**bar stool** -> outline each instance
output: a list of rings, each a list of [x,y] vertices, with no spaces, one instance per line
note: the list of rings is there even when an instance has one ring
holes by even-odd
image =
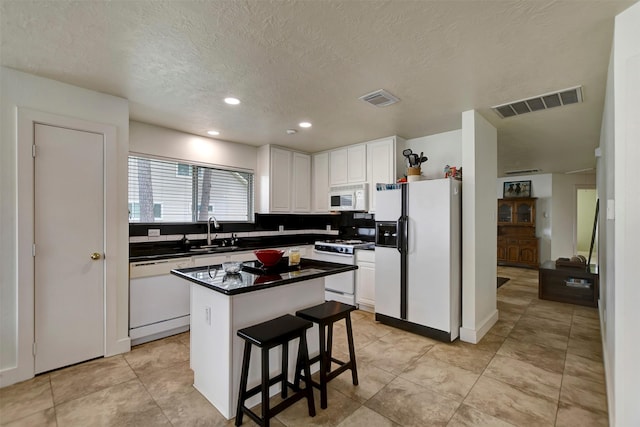
[[[315,416],[315,407],[311,383],[305,380],[305,389],[299,389],[300,370],[304,371],[305,378],[310,378],[310,365],[306,337],[306,330],[312,327],[312,323],[295,316],[288,314],[268,321],[238,330],[237,335],[245,341],[235,425],[240,426],[245,413],[260,426],[268,427],[271,418],[302,398],[307,397],[309,416]],[[262,349],[261,372],[262,377],[261,384],[247,391],[248,374],[252,344]],[[295,384],[288,381],[288,343],[295,338],[300,338],[296,366],[296,379]],[[282,345],[282,372],[274,378],[269,378],[269,349]],[[284,400],[273,408],[269,408],[269,387],[281,381],[281,396]],[[259,393],[262,393],[262,413],[260,417],[244,405],[245,400]],[[292,388],[295,393],[287,398],[288,387]]]
[[[327,383],[339,375],[346,370],[350,369],[352,374],[352,381],[354,385],[358,385],[357,370],[350,313],[357,308],[354,306],[335,301],[327,301],[327,302],[302,310],[297,311],[296,315],[301,318],[319,324],[319,344],[320,350],[319,355],[310,360],[311,364],[320,361],[320,383],[312,381],[310,383],[321,391],[321,408],[327,408]],[[333,324],[341,319],[345,319],[347,332],[347,338],[349,350],[349,362],[344,362],[332,357]],[[331,372],[331,362],[337,363],[340,366]],[[328,329],[325,340],[325,327]]]

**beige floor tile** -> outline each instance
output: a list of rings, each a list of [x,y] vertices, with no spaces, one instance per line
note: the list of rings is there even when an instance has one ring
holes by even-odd
[[[602,341],[600,331],[600,329],[589,326],[584,325],[574,321],[571,327],[570,338],[575,339],[596,341],[601,343]]]
[[[464,403],[482,412],[516,425],[527,426],[553,426],[557,407],[557,402],[527,393],[504,383],[482,375],[465,400]]]
[[[533,300],[531,304],[526,310],[525,315],[551,320],[559,324],[570,325],[572,320],[572,311],[566,307],[557,305],[540,304],[538,300]]]
[[[506,337],[502,336],[489,332],[483,337],[479,343],[475,344],[468,343],[458,340],[455,341],[452,345],[471,348],[473,349],[485,351],[492,353],[496,353],[505,341]]]
[[[121,354],[113,357],[104,358],[95,360],[56,371],[50,374],[51,384],[54,401],[56,405],[94,392],[136,378],[135,374]]]
[[[437,344],[426,354],[430,357],[475,373],[480,374],[485,368],[493,357],[493,353],[467,347],[459,346],[448,344]]]
[[[431,342],[417,338],[408,337],[407,335],[397,335],[392,340],[390,334],[357,351],[356,358],[360,365],[370,364],[388,372],[398,375],[414,362],[428,351],[433,345]]]
[[[333,388],[328,388],[328,409],[320,409],[320,393],[314,389],[314,399],[316,410],[316,417],[310,417],[308,413],[308,408],[306,399],[302,399],[276,416],[278,420],[288,427],[323,426],[336,426],[356,411],[362,404],[353,400]]]
[[[376,336],[374,337],[379,338],[397,330],[397,329],[387,325],[381,323],[371,319],[367,317],[367,318],[352,320],[352,326],[354,333],[357,331],[361,331],[369,335]]]
[[[153,398],[162,406],[161,403],[174,398],[178,395],[189,394],[194,390],[193,386],[193,372],[189,366],[189,362],[181,362],[168,366],[165,369],[149,371],[148,373],[139,375],[140,380]]]
[[[351,371],[347,370],[340,375],[329,382],[329,387],[334,388],[352,399],[361,403],[365,402],[378,392],[395,378],[395,375],[370,364],[362,363],[357,363],[358,381],[358,385],[354,386],[352,380]],[[340,360],[346,360],[347,355],[339,355],[344,358]]]
[[[598,317],[582,316],[582,312],[574,312],[573,319],[573,323],[579,325],[586,327],[590,327],[590,328],[599,330],[601,325]]]
[[[171,426],[170,422],[139,381],[137,379],[116,385],[64,403],[55,407],[59,426],[166,426]]]
[[[171,338],[147,343],[133,348],[131,352],[125,354],[124,357],[136,374],[143,374],[156,369],[162,369],[179,362],[183,362],[189,360],[189,349],[176,338],[171,336]]]
[[[569,404],[581,407],[586,410],[597,411],[607,413],[607,404],[606,389],[604,384],[591,381],[570,375],[563,375],[562,388],[560,396],[560,401]]]
[[[526,362],[538,367],[552,372],[563,373],[566,353],[565,351],[513,339],[508,337],[496,354],[505,356]]]
[[[352,414],[339,424],[338,427],[399,427],[399,425],[363,405]]]
[[[161,402],[157,402],[173,427],[210,426],[214,427],[231,425],[233,423],[228,421],[195,389],[191,388],[189,392],[176,394],[170,399],[165,399]],[[248,425],[255,424],[246,416],[243,424]]]
[[[538,316],[529,309],[521,316],[516,326],[525,328],[530,331],[543,330],[548,333],[551,333],[565,337],[569,337],[571,326],[571,320],[566,321],[562,321]]]
[[[499,309],[499,320],[502,320],[507,322],[511,322],[515,324],[522,317],[522,313],[524,313],[524,309],[521,313],[505,310],[503,310]]]
[[[19,383],[0,389],[0,424],[4,424],[45,410],[54,406],[49,375],[45,374],[23,382]]]
[[[609,424],[607,415],[599,412],[588,411],[580,407],[561,402],[558,409],[555,427],[607,427]]]
[[[467,405],[462,404],[448,424],[447,427],[476,427],[480,426],[495,427],[509,427],[513,426],[512,424],[481,412]]]
[[[546,398],[553,400],[557,400],[559,395],[562,379],[562,375],[558,373],[554,373],[537,367],[529,363],[507,357],[496,355],[484,371],[483,375],[500,381],[515,387],[528,393],[534,393]]]
[[[365,406],[403,426],[445,426],[453,415],[460,404],[456,401],[445,397],[438,393],[402,378],[396,378],[371,399],[365,403]]]
[[[531,302],[531,298],[527,297],[519,297],[507,294],[503,292],[499,292],[497,295],[497,301],[523,307],[527,307]]]
[[[57,426],[55,410],[53,407],[35,413],[25,417],[12,421],[5,425],[2,421],[2,426],[9,427],[55,427]]]
[[[589,318],[598,320],[599,318],[599,312],[597,308],[593,307],[579,306],[575,306],[574,309],[574,315],[577,316]]]
[[[461,402],[475,383],[479,376],[479,374],[461,368],[430,357],[428,353],[402,373],[400,377],[435,391],[451,399]]]
[[[589,340],[573,339],[570,338],[568,344],[567,353],[580,356],[591,359],[598,362],[602,363],[603,359],[603,355],[602,342],[600,341]]]
[[[569,353],[566,358],[566,362],[564,372],[565,375],[570,375],[578,377],[603,384],[605,383],[604,372],[604,368],[602,363],[580,356]]]
[[[507,337],[517,322],[516,320],[501,320],[499,319],[492,327],[489,332],[496,335],[500,336]]]
[[[180,343],[181,342],[189,348],[190,346],[190,332],[188,331],[175,336],[179,339]]]
[[[365,322],[361,325],[352,325],[354,345],[356,352],[360,349],[369,345],[377,340],[376,331],[372,325]],[[332,346],[334,351],[348,353],[348,345],[346,327],[339,325],[335,325],[333,333],[333,344]]]
[[[521,315],[525,312],[528,305],[523,305],[513,304],[506,302],[498,300],[497,303],[497,308],[501,313],[504,312],[516,314]]]
[[[559,335],[548,330],[537,327],[532,327],[521,320],[511,331],[509,334],[509,339],[511,339],[556,349],[566,351],[568,345],[569,337],[567,336]]]

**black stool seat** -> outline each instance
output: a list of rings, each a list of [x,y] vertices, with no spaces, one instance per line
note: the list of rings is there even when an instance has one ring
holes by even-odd
[[[351,370],[353,384],[358,386],[357,370],[350,313],[357,308],[354,306],[335,301],[326,301],[326,302],[306,309],[297,311],[296,315],[301,318],[319,324],[319,330],[320,350],[319,355],[310,360],[311,364],[320,361],[320,383],[312,381],[310,383],[321,391],[321,406],[323,409],[327,407],[327,383],[342,373],[347,370]],[[349,361],[345,362],[332,357],[333,324],[341,319],[345,319],[349,352]],[[331,372],[331,361],[341,366]],[[327,329],[325,338],[325,328]]]
[[[306,338],[306,330],[314,326],[311,322],[288,314],[268,321],[238,330],[237,335],[245,340],[241,377],[235,425],[240,426],[245,413],[259,425],[268,427],[270,419],[277,414],[299,400],[307,397],[309,416],[315,416],[315,407],[311,382],[305,378],[310,378],[310,366]],[[260,384],[247,391],[247,384],[252,344],[262,349],[262,379]],[[296,378],[294,383],[288,382],[288,346],[290,340],[300,338],[296,366]],[[281,373],[273,378],[269,378],[269,350],[282,344],[282,358]],[[262,416],[260,417],[244,405],[245,401],[258,393],[262,393]],[[284,400],[273,408],[269,408],[269,387],[281,382],[281,395]],[[299,383],[301,378],[305,379],[305,388],[300,390]],[[288,388],[292,388],[295,393],[287,398]],[[300,375],[300,370],[304,370],[304,376]]]

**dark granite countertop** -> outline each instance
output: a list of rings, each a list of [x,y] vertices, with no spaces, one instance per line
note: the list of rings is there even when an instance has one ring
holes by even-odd
[[[335,274],[356,270],[358,266],[320,261],[302,258],[299,267],[288,267],[286,256],[276,267],[265,270],[260,269],[260,261],[248,261],[243,263],[241,274],[225,274],[220,265],[216,265],[172,270],[171,273],[177,276],[226,295],[234,295],[319,278]]]

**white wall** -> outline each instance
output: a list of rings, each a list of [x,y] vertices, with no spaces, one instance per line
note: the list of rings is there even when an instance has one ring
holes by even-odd
[[[457,166],[461,166],[462,162],[462,130],[455,130],[447,132],[410,139],[406,140],[403,146],[418,154],[423,151],[428,160],[426,163],[422,164],[422,175],[428,179],[444,178],[444,165]],[[406,162],[402,162],[403,167],[397,173],[398,176],[406,175]]]
[[[640,254],[638,243],[640,236],[640,194],[637,188],[639,178],[638,167],[640,160],[640,104],[638,100],[640,96],[640,3],[637,3],[616,17],[614,36],[614,86],[614,169],[607,171],[607,179],[614,173],[614,212],[607,212],[607,218],[614,223],[615,274],[613,282],[606,285],[615,287],[615,307],[608,306],[607,320],[613,307],[614,329],[614,352],[607,348],[607,360],[615,366],[613,381],[614,397],[611,414],[612,426],[640,426],[640,408],[638,404],[640,393],[640,314],[640,290],[637,265]]]
[[[497,131],[490,123],[474,110],[462,112],[462,124],[463,210],[462,215],[463,257],[462,274],[463,279],[462,290],[462,327],[460,333],[460,340],[477,344],[498,319],[496,292],[497,234],[495,187],[497,176]]]
[[[576,251],[589,253],[593,231],[593,225],[594,221],[597,196],[595,189],[579,189],[577,193],[577,226],[576,247]],[[596,250],[596,246],[594,244],[594,250]]]
[[[129,152],[139,154],[144,154],[173,159],[180,159],[192,162],[219,166],[225,168],[235,168],[256,171],[257,147],[242,144],[223,141],[194,135],[170,129],[135,121],[131,121],[129,125],[130,132],[129,137]]]
[[[24,271],[22,265],[33,264],[31,253],[32,237],[25,240],[23,230],[32,230],[34,225],[22,220],[33,216],[33,212],[19,212],[20,200],[32,198],[33,187],[19,194],[17,190],[19,181],[30,180],[29,175],[32,171],[18,167],[18,153],[31,150],[32,141],[18,140],[18,107],[87,121],[113,125],[116,129],[116,146],[106,148],[110,152],[115,152],[115,163],[106,165],[107,193],[115,192],[115,205],[120,215],[107,216],[105,233],[107,238],[114,242],[114,251],[108,255],[113,262],[106,267],[113,268],[115,280],[107,282],[106,339],[106,353],[113,354],[129,350],[128,325],[128,230],[127,207],[127,162],[129,127],[128,112],[128,101],[9,69],[0,66],[1,111],[0,186],[0,279],[0,387],[33,377],[33,293],[29,294],[25,289],[33,288],[33,283],[19,282],[19,277],[32,277],[32,272]]]
[[[539,262],[551,259],[552,235],[552,174],[541,174],[537,175],[530,175],[503,177],[497,179],[497,199],[503,198],[503,182],[514,181],[531,180],[531,196],[537,198],[536,203],[536,235],[539,239]]]

